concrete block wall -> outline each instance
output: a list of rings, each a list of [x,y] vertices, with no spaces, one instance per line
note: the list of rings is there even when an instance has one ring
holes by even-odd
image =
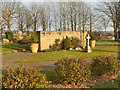
[[[80,39],[80,41],[83,37],[83,32],[77,31],[41,31],[37,32],[39,33],[39,50],[41,51],[42,50],[49,49],[49,46],[53,44],[54,44],[55,39],[60,39],[60,41],[64,38],[66,38],[66,36],[71,37],[76,37]],[[86,44],[86,42],[85,37],[87,33],[87,31],[85,31],[84,34],[84,41],[83,39],[84,43],[84,48]]]

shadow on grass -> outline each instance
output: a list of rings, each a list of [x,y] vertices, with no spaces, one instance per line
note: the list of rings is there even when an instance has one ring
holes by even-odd
[[[116,53],[120,53],[120,51],[113,51],[101,50],[92,50],[94,51],[103,52],[107,52]]]
[[[29,45],[27,44],[21,44],[11,43],[13,44],[9,43],[5,45],[2,45],[2,49],[3,48],[11,49],[18,50],[24,49],[29,50]]]
[[[84,50],[68,50],[71,52],[79,52],[86,53]]]
[[[46,74],[47,78],[48,81],[52,81],[53,84],[56,84],[56,73],[54,69],[52,70],[42,70],[41,73]]]
[[[116,90],[120,90],[116,88],[120,88],[119,83],[120,85],[120,78],[117,78],[113,80],[108,80],[110,81],[102,83],[95,85],[94,85],[90,87],[92,89],[95,88],[93,89],[97,88],[95,89],[100,88],[109,88],[113,89],[114,88]]]
[[[120,41],[110,40],[98,40],[96,41],[103,42],[103,41],[106,42],[120,42]]]
[[[45,70],[50,70],[48,69],[52,70],[58,68],[56,66],[52,66],[48,65],[50,66],[46,65],[48,66],[44,65],[46,66],[39,66],[40,69]]]

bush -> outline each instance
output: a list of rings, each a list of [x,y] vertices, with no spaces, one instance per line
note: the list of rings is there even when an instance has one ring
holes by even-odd
[[[9,40],[7,39],[3,39],[4,44],[5,43],[9,42]]]
[[[55,44],[51,45],[50,44],[50,49],[52,49],[52,51],[57,51],[61,49],[60,44],[60,39],[55,39]]]
[[[19,41],[23,39],[23,37],[18,35],[16,38],[17,41]]]
[[[22,44],[26,44],[30,43],[30,39],[24,38],[17,43]]]
[[[13,38],[13,42],[15,43],[19,43],[18,42],[16,38]]]
[[[84,60],[74,59],[68,59],[64,60],[60,60],[56,63],[55,64],[57,67],[56,71],[55,69],[56,72],[57,80],[61,82],[59,83],[65,84],[80,85],[82,83],[87,81],[91,74],[89,67],[89,66]]]
[[[90,35],[90,40],[96,40],[96,36],[93,34]]]
[[[22,39],[23,40],[18,41],[18,43],[23,44],[27,44],[31,42],[31,37],[29,36],[27,36]]]
[[[69,49],[71,45],[71,41],[66,35],[66,39],[63,40],[63,48],[65,49]]]
[[[22,39],[31,39],[31,36],[26,36]]]
[[[22,33],[21,35],[19,32],[16,38],[17,41],[19,41],[23,39]]]
[[[119,61],[115,58],[117,57],[111,56],[99,56],[95,58],[94,58],[92,63],[91,66],[91,71],[93,75],[103,75],[103,74],[108,76],[117,75],[118,75],[119,71]]]
[[[31,42],[34,43],[38,43],[38,36],[36,31],[33,31],[31,34]]]
[[[72,37],[72,45],[74,48],[79,47],[81,46],[81,42],[78,38],[74,37]]]
[[[13,33],[14,32],[9,31],[5,32],[6,38],[11,41],[12,39],[13,41]]]
[[[48,87],[49,83],[46,79],[46,75],[41,73],[39,69],[36,67],[35,67],[31,69],[26,68],[23,66],[21,67],[17,67],[17,70],[11,69],[8,67],[7,68],[3,74],[2,77],[2,84],[3,88],[43,88]]]

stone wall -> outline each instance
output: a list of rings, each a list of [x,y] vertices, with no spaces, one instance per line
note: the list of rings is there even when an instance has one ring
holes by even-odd
[[[84,47],[85,47],[86,43],[85,37],[87,33],[87,31],[84,32],[84,40],[83,39],[83,32],[77,31],[38,31],[39,35],[39,49],[40,51],[45,49],[49,49],[49,46],[53,44],[56,38],[57,39],[63,40],[62,39],[67,37],[65,36],[72,37],[76,37],[83,41],[84,41]]]

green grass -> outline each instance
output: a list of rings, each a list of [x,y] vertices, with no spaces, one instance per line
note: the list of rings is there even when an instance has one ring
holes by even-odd
[[[93,88],[118,88],[119,87],[120,89],[120,86],[117,85],[120,85],[120,78],[116,78],[116,79],[108,81],[108,82],[101,83],[90,87]]]
[[[81,51],[69,51],[71,50],[65,51],[59,51],[49,52],[45,52],[40,55],[38,55],[24,59],[24,60],[17,61],[17,63],[22,63],[33,62],[46,61],[50,61],[59,60],[65,58],[89,58],[102,55],[106,56],[109,55],[114,54],[115,55],[116,54],[117,56],[118,52],[118,47],[114,47],[116,46],[112,47],[97,47],[93,48],[92,53],[88,53]]]
[[[119,41],[108,40],[110,41],[106,40],[108,41],[103,40],[101,41],[96,41],[96,46],[115,46],[120,45],[120,41],[118,42]]]
[[[53,83],[57,82],[55,81],[56,79],[56,75],[55,70],[42,70],[41,73],[46,74],[47,78],[48,81],[52,81],[52,83]]]
[[[11,43],[3,43],[2,46],[2,54],[4,55],[10,53],[12,53],[12,51],[16,50],[29,49],[29,44],[25,44]]]

